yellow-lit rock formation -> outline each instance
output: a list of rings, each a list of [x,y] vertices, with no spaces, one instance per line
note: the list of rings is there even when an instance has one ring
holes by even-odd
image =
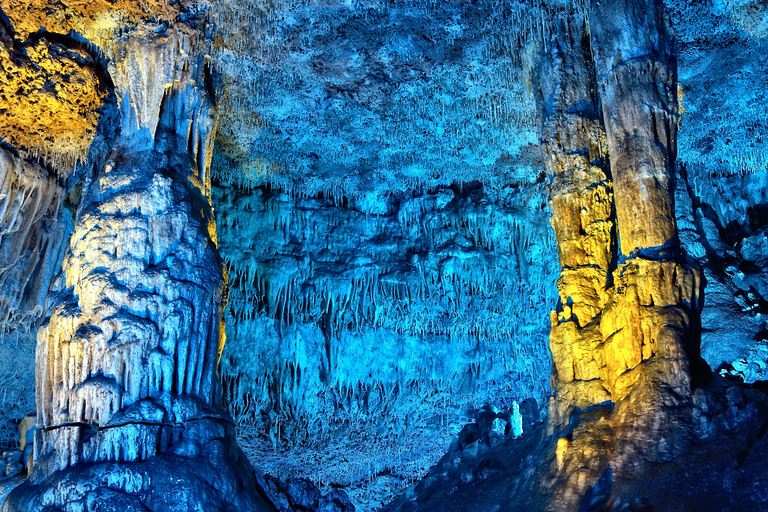
[[[0,75],[0,136],[2,140],[28,155],[38,156],[60,168],[70,168],[76,163],[84,159],[94,137],[99,119],[98,110],[102,104],[107,92],[91,55],[82,49],[42,38],[29,41],[15,48],[7,32],[0,27],[0,65],[3,71]]]
[[[691,379],[687,348],[696,335],[703,288],[698,268],[685,260],[679,249],[672,196],[678,111],[676,73],[672,37],[660,6],[644,0],[624,0],[609,3],[592,2],[589,19],[572,18],[563,23],[544,53],[542,68],[542,146],[550,180],[550,202],[560,258],[559,303],[551,318],[550,346],[553,354],[553,393],[549,413],[549,431],[567,437],[568,442],[558,443],[557,467],[569,484],[558,487],[552,499],[554,509],[565,509],[577,503],[607,465],[620,472],[628,453],[651,459],[665,456],[658,440],[674,434],[670,409],[690,403]],[[574,423],[573,415],[596,405],[598,409]]]
[[[684,340],[691,327],[690,315],[696,311],[701,284],[697,270],[679,259],[670,185],[673,175],[677,106],[672,64],[658,60],[649,48],[665,49],[669,37],[648,20],[638,20],[639,27],[606,13],[607,8],[593,7],[591,35],[579,21],[570,20],[550,47],[543,66],[545,106],[541,136],[550,179],[550,203],[562,270],[558,284],[560,304],[552,314],[551,346],[554,360],[558,398],[564,394],[573,398],[561,400],[560,415],[571,405],[582,407],[607,400],[621,402],[636,380],[634,369],[653,357],[685,359]],[[681,375],[668,376],[683,395],[688,367],[681,362]],[[614,63],[617,54],[632,61]]]
[[[88,36],[89,40],[114,37],[117,32],[128,25],[151,19],[170,22],[174,21],[185,5],[193,2],[169,2],[165,0],[67,0],[61,1],[39,0],[1,0],[0,8],[10,19],[18,36],[22,40],[42,29],[51,33],[67,34],[72,31]]]

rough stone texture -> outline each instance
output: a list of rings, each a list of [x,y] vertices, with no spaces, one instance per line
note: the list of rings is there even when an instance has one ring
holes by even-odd
[[[610,8],[593,5],[590,14],[590,26],[598,92],[600,99],[617,199],[616,208],[622,255],[628,256],[678,245],[673,199],[674,166],[676,154],[677,114],[677,63],[671,27],[659,2],[639,3],[632,0],[611,2]]]
[[[559,433],[556,452],[557,483],[542,475],[539,485],[547,488],[549,507],[559,510],[576,510],[590,487],[599,485],[605,470],[614,478],[624,478],[627,471],[642,471],[644,462],[662,460],[679,454],[689,433],[685,424],[691,397],[690,346],[697,346],[703,287],[698,268],[680,255],[674,211],[673,185],[678,106],[674,44],[662,6],[654,1],[632,1],[607,4],[592,3],[588,21],[567,19],[543,59],[542,85],[543,147],[551,181],[551,203],[572,205],[568,208],[553,208],[553,225],[557,234],[563,270],[559,281],[560,303],[552,316],[553,390],[548,419],[548,433]],[[608,410],[581,417],[579,411],[610,403]],[[590,227],[597,219],[605,227],[597,238]],[[604,140],[600,129],[584,129],[589,121],[605,127]],[[614,179],[614,196],[606,194],[608,176]],[[576,182],[570,187],[563,187],[562,182]]]
[[[531,77],[535,70],[540,34],[547,7],[512,0],[460,2],[366,0],[362,2],[281,0],[255,3],[243,0],[220,0],[211,7],[207,29],[214,43],[210,52],[220,76],[222,127],[216,144],[222,183],[251,187],[269,183],[285,190],[331,193],[336,197],[367,198],[373,206],[381,196],[477,181],[494,188],[537,181],[541,169]]]
[[[167,24],[174,22],[187,5],[195,2],[185,2],[161,0],[143,0],[139,1],[123,0],[112,1],[108,0],[68,0],[60,1],[38,0],[1,0],[0,6],[13,24],[15,33],[22,40],[39,31],[62,34],[78,32],[92,41],[110,40],[116,36],[119,31],[151,19]]]
[[[76,163],[85,159],[96,132],[100,109],[106,94],[105,84],[93,58],[88,52],[66,41],[58,42],[59,38],[48,40],[44,37],[31,39],[21,44],[12,40],[10,29],[0,22],[0,65],[3,71],[0,77],[0,101],[9,108],[0,109],[0,136],[2,140],[28,155],[39,157],[56,168],[62,168],[64,177]]]
[[[203,149],[194,165],[203,176],[208,155],[213,155],[220,187],[212,196],[233,276],[224,372],[230,404],[241,423],[239,433],[261,465],[340,486],[356,480],[357,503],[375,504],[420,474],[473,410],[447,412],[449,402],[502,408],[547,384],[542,333],[554,298],[555,245],[541,226],[547,203],[535,130],[532,85],[558,86],[557,72],[539,80],[538,46],[558,24],[557,9],[580,10],[578,3],[387,1],[321,1],[113,2],[3,2],[16,37],[9,55],[49,59],[61,54],[68,70],[97,49],[71,43],[87,39],[101,51],[106,72],[115,79],[123,112],[119,128],[146,143],[154,140],[164,95],[182,75],[170,61],[203,46],[222,115],[215,148]],[[767,76],[764,1],[685,2],[668,0],[678,38],[679,88],[666,52],[657,52],[649,69],[612,56],[617,48],[635,58],[660,45],[658,18],[647,9],[634,12],[635,42],[630,48],[596,31],[576,44],[556,39],[572,77],[562,118],[553,119],[545,153],[554,159],[552,211],[562,270],[552,336],[562,418],[574,427],[532,449],[552,457],[536,469],[580,481],[568,499],[598,509],[606,505],[606,489],[632,488],[614,470],[601,472],[609,448],[625,468],[678,453],[699,435],[742,455],[754,478],[739,469],[712,483],[718,467],[731,468],[724,456],[694,472],[712,493],[669,473],[707,450],[692,449],[660,470],[689,494],[733,496],[731,485],[745,488],[741,509],[761,503],[760,442],[744,427],[722,438],[717,416],[733,419],[741,406],[715,407],[709,393],[677,401],[667,384],[686,390],[686,381],[669,382],[669,375],[684,375],[685,360],[670,356],[669,341],[681,355],[680,332],[697,330],[698,283],[705,283],[702,356],[720,373],[754,382],[768,375],[765,193]],[[64,238],[50,231],[50,254],[20,258],[2,292],[31,310],[12,310],[0,344],[0,365],[5,433],[28,412],[23,397],[30,394],[36,307],[48,284],[27,273],[64,247]],[[681,245],[702,264],[701,279],[681,261],[622,260],[636,251],[645,256],[660,244],[676,246],[670,221],[673,203]],[[67,186],[92,172],[83,165],[70,175],[73,147],[64,144],[61,154],[43,161],[69,167],[42,170]],[[627,148],[667,148],[647,155],[641,182],[615,157]],[[61,208],[35,227],[23,221],[30,248],[43,247],[40,229],[69,214]],[[679,180],[671,180],[676,111],[671,99],[680,100]],[[317,503],[319,493],[296,483],[297,498],[269,498],[282,505]],[[206,38],[164,31],[183,17],[203,28]],[[570,416],[569,405],[584,407],[627,394],[612,412],[604,408]],[[22,97],[5,115],[25,120],[31,106]],[[638,75],[658,86],[616,92],[615,85],[630,86]],[[90,149],[106,158],[112,148],[97,133]],[[596,71],[591,61],[594,37],[605,43]],[[746,409],[740,414],[760,431],[763,419]],[[648,189],[650,201],[635,201],[625,191]],[[631,498],[615,500],[616,507],[645,506]],[[79,200],[79,186],[69,190],[70,210]],[[652,114],[660,121],[655,129],[639,121]],[[651,488],[663,498],[664,481],[653,481]],[[567,28],[577,42],[583,22]],[[100,67],[84,60],[83,76]],[[494,471],[478,467],[466,480]],[[611,14],[600,26],[611,27],[619,19]],[[674,499],[695,509],[705,502]],[[199,20],[193,16],[199,7],[211,7]],[[101,131],[109,105],[98,112]],[[146,48],[151,60],[132,59]],[[500,222],[513,209],[516,223]],[[35,156],[29,147],[17,147],[19,154]],[[641,404],[665,402],[651,411]],[[28,128],[10,127],[21,138]]]
[[[243,447],[261,469],[277,476],[307,475],[323,483],[341,484],[359,505],[372,507],[379,491],[396,492],[436,461],[472,412],[489,403],[507,410],[531,396],[544,401],[550,362],[546,347],[546,318],[533,320],[528,312],[551,300],[554,287],[553,251],[541,252],[540,237],[550,240],[545,204],[529,202],[543,185],[512,187],[494,194],[478,186],[442,188],[411,195],[385,198],[380,213],[363,213],[359,204],[341,204],[333,197],[293,197],[282,191],[264,187],[248,191],[214,186],[219,246],[230,273],[230,298],[227,310],[227,342],[222,359],[222,377],[230,405],[244,435]],[[525,211],[526,228],[519,222]],[[542,258],[551,264],[538,266]]]
[[[652,510],[656,511],[703,510],[721,511],[738,510],[753,512],[764,510],[768,499],[763,487],[766,480],[765,454],[766,442],[760,433],[768,418],[764,390],[746,387],[717,378],[706,388],[694,392],[692,406],[685,410],[686,422],[665,414],[667,420],[678,421],[674,428],[687,431],[687,437],[670,436],[669,423],[659,422],[660,429],[623,433],[611,421],[619,413],[610,406],[594,406],[572,415],[566,429],[554,437],[547,434],[545,425],[540,424],[524,432],[523,437],[505,436],[480,427],[481,422],[467,426],[475,427],[473,435],[460,436],[425,478],[384,508],[385,512],[446,511],[484,512],[490,510],[562,511],[585,510]],[[677,455],[652,458],[660,453],[627,450],[621,435],[645,436],[659,446],[659,452],[678,451]],[[624,454],[619,461],[616,452]],[[579,468],[570,473],[567,468]]]
[[[0,360],[5,361],[0,367],[0,402],[3,412],[0,416],[0,450],[12,449],[17,429],[15,421],[34,411],[34,340],[37,326],[48,310],[46,303],[51,284],[61,265],[67,237],[71,229],[71,215],[68,209],[61,207],[65,200],[65,190],[57,175],[34,162],[24,159],[5,149],[0,149],[0,238],[0,341]]]
[[[558,310],[552,312],[552,329],[550,336],[559,399],[565,409],[572,406],[583,407],[610,399],[609,384],[598,380],[606,362],[599,354],[603,339],[599,329],[601,312],[611,298],[609,279],[615,263],[615,212],[604,128],[601,122],[593,85],[594,66],[591,60],[590,43],[584,28],[585,21],[567,19],[543,56],[540,77],[542,85],[542,147],[550,181],[551,220],[557,239],[561,273],[558,283],[559,297]]]
[[[55,275],[59,271],[72,221],[69,210],[61,207],[65,200],[65,190],[58,176],[35,162],[24,159],[5,149],[0,149],[0,249],[0,340],[0,360],[7,362],[0,366],[0,403],[4,412],[0,415],[0,449],[12,449],[17,429],[15,421],[34,411],[34,342],[37,326],[47,312],[47,298]]]
[[[224,282],[212,239],[210,215],[196,162],[197,151],[187,153],[187,147],[199,148],[198,136],[204,146],[214,123],[206,98],[188,78],[169,90],[162,113],[159,102],[146,99],[123,109],[125,117],[146,110],[155,111],[154,120],[164,115],[153,152],[134,147],[145,128],[140,122],[134,131],[123,130],[122,138],[102,172],[93,179],[85,191],[75,224],[70,251],[64,263],[66,289],[45,329],[38,336],[38,409],[42,426],[81,431],[87,425],[116,428],[108,435],[120,444],[120,424],[146,423],[152,431],[201,416],[216,403],[215,372],[222,341],[219,330]],[[120,456],[120,447],[99,440],[99,433],[90,442],[105,455],[57,454],[51,469],[42,469],[42,452],[35,463],[44,475],[78,461],[78,457],[96,460],[143,458],[166,447],[136,446],[137,452]],[[46,430],[44,435],[60,436],[55,430]],[[78,444],[62,443],[77,451]],[[169,60],[151,58],[161,65]],[[152,58],[152,47],[143,46]]]
[[[51,282],[61,264],[64,248],[64,242],[71,223],[69,211],[60,209],[64,201],[65,191],[57,176],[31,161],[25,160],[4,149],[0,149],[0,225],[0,322],[6,324],[19,322],[23,319],[30,323],[42,315]]]
[[[3,22],[1,29],[3,70],[2,153],[0,253],[2,291],[0,301],[0,360],[14,363],[0,366],[1,401],[3,412],[0,416],[0,446],[12,448],[19,420],[34,411],[34,344],[39,323],[49,312],[49,292],[55,275],[60,272],[62,258],[72,226],[73,202],[78,202],[79,188],[67,189],[77,180],[72,168],[90,152],[95,157],[100,140],[96,123],[104,120],[104,108],[110,103],[99,67],[89,53],[71,40],[54,36],[27,40],[12,39],[13,30]]]
[[[592,5],[589,32],[579,19],[566,21],[545,57],[542,74],[543,147],[550,176],[553,218],[563,270],[558,285],[561,301],[552,317],[551,345],[555,366],[555,388],[567,385],[570,390],[554,414],[554,425],[564,420],[567,407],[592,405],[609,399],[618,403],[630,393],[643,370],[644,361],[661,360],[664,368],[657,377],[683,398],[691,391],[686,352],[689,338],[697,333],[701,286],[698,270],[676,258],[677,238],[671,187],[675,156],[677,107],[673,44],[659,6],[632,2],[608,8]],[[609,177],[615,177],[615,195],[611,195]],[[617,236],[621,243],[621,255],[617,254]]]
[[[766,200],[764,183],[768,160],[768,140],[764,136],[768,114],[766,49],[768,40],[752,31],[760,24],[751,25],[746,33],[736,20],[740,8],[748,6],[755,17],[765,17],[765,7],[753,2],[731,3],[717,2],[705,9],[674,2],[670,8],[678,39],[681,92],[683,114],[678,149],[681,172],[676,199],[681,240],[687,251],[701,261],[707,285],[702,316],[702,340],[701,353],[713,369],[747,382],[766,380],[766,323],[764,271],[756,254],[747,250],[744,257],[740,248],[761,237],[765,229],[764,211]]]
[[[139,31],[139,43],[126,43],[120,50],[126,60],[117,63],[113,76],[126,120],[104,167],[86,183],[65,262],[62,288],[48,323],[39,331],[36,368],[38,427],[35,433],[34,463],[29,481],[11,492],[2,510],[80,510],[83,505],[112,510],[188,510],[196,505],[208,510],[273,510],[257,495],[253,471],[236,445],[233,422],[221,405],[217,366],[224,340],[222,317],[226,285],[222,264],[215,246],[215,229],[209,197],[208,157],[215,129],[215,111],[204,85],[204,67],[195,55],[164,52],[183,31],[170,28],[151,38]],[[138,62],[152,65],[149,73]]]
[[[241,425],[242,445],[258,466],[280,477],[303,475],[325,485],[343,486],[361,510],[375,509],[427,470],[474,412],[489,403],[504,411],[532,396],[541,404],[548,390],[547,317],[532,313],[554,302],[555,244],[546,222],[547,206],[530,76],[536,66],[542,8],[515,1],[443,2],[299,2],[286,0],[264,3],[221,1],[212,7],[209,26],[221,117],[212,166],[219,242],[232,280],[222,372],[228,403]]]

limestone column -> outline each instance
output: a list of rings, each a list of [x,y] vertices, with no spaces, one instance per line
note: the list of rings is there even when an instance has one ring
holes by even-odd
[[[701,284],[697,268],[683,259],[677,239],[672,196],[676,142],[677,104],[674,44],[660,3],[650,0],[624,0],[610,3],[593,2],[588,20],[569,19],[557,29],[543,54],[541,72],[541,142],[550,180],[550,202],[561,264],[558,309],[552,313],[551,347],[554,361],[555,408],[550,419],[558,425],[567,409],[608,401],[619,404],[644,374],[684,398],[690,394],[690,374],[687,352],[691,337],[695,337]]]
[[[550,405],[551,424],[559,426],[571,406],[582,408],[612,398],[600,378],[600,370],[605,364],[600,348],[603,342],[599,326],[601,312],[611,297],[609,280],[615,264],[615,220],[613,193],[606,139],[594,83],[594,69],[586,20],[578,16],[561,20],[543,53],[540,75],[542,98],[542,121],[540,135],[545,165],[549,176],[551,223],[556,235],[561,271],[558,282],[559,302],[556,310],[552,312],[550,342],[553,358],[553,385],[558,396]]]
[[[675,225],[673,191],[677,117],[677,89],[674,44],[661,2],[650,0],[622,0],[618,2],[592,2],[589,14],[565,18],[545,46],[540,73],[541,146],[550,181],[550,207],[560,256],[559,303],[551,318],[550,346],[553,354],[552,397],[549,406],[547,435],[555,434],[552,480],[541,478],[549,510],[577,510],[586,491],[603,475],[620,478],[628,466],[675,456],[685,443],[684,425],[691,395],[690,346],[696,343],[702,284],[698,268],[681,254]]]
[[[673,199],[673,187],[678,115],[677,90],[677,66],[674,42],[661,2],[654,0],[595,0],[590,11],[591,46],[595,61],[597,87],[601,103],[617,197],[617,217],[619,223],[622,255],[627,258],[637,255],[654,256],[673,253],[679,246],[676,228]]]
[[[601,328],[607,365],[604,377],[616,403],[625,397],[643,373],[653,368],[654,379],[683,399],[690,394],[690,370],[686,351],[700,310],[701,284],[698,269],[683,260],[679,247],[673,201],[678,114],[675,42],[659,0],[620,0],[615,2],[594,1],[590,12],[591,44],[612,172],[615,181],[616,213],[620,243],[620,264],[614,275],[615,296],[604,312]],[[646,362],[651,368],[633,371]]]
[[[226,298],[226,278],[216,245],[208,169],[215,126],[215,110],[210,91],[205,87],[207,69],[202,58],[190,52],[193,31],[182,25],[169,28],[157,27],[139,28],[118,42],[110,68],[120,102],[121,128],[107,163],[86,184],[64,265],[65,283],[49,321],[39,332],[36,370],[38,425],[31,481],[15,490],[2,510],[81,510],[76,504],[97,503],[101,510],[185,511],[190,510],[272,510],[257,495],[253,471],[237,447],[231,418],[221,406],[217,367],[224,340],[222,314]]]

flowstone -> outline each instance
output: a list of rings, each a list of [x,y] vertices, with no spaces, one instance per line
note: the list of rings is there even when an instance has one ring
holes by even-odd
[[[226,300],[226,280],[216,246],[207,170],[215,124],[213,100],[204,85],[206,69],[200,57],[188,53],[191,30],[181,25],[163,29],[138,30],[118,43],[120,60],[111,68],[123,117],[122,128],[103,167],[86,182],[63,266],[62,286],[49,321],[38,332],[36,375],[38,428],[35,432],[34,460],[29,479],[11,492],[3,507],[4,512],[39,510],[141,510],[186,511],[190,509],[260,511],[275,510],[257,492],[255,473],[236,444],[233,422],[220,403],[221,391],[216,372],[223,343],[222,311]]]

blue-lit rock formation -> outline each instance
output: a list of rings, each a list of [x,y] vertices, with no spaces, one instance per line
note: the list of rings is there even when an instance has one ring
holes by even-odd
[[[547,347],[549,321],[540,308],[555,301],[556,246],[547,222],[546,186],[536,134],[534,101],[528,79],[537,49],[538,20],[520,4],[423,2],[414,4],[375,2],[354,7],[341,2],[301,5],[288,1],[248,10],[241,2],[222,2],[213,8],[211,35],[220,45],[216,61],[221,74],[221,125],[212,165],[219,246],[230,273],[230,299],[226,312],[227,338],[221,370],[229,405],[243,431],[242,446],[261,469],[285,477],[303,473],[324,484],[342,485],[363,510],[378,506],[417,478],[443,454],[453,436],[487,404],[509,419],[525,399],[547,400],[550,362]]]
[[[764,392],[710,376],[710,369],[698,359],[699,315],[704,294],[698,266],[681,254],[674,215],[674,168],[678,109],[674,43],[660,3],[633,1],[605,3],[593,2],[587,16],[564,14],[543,52],[541,71],[542,150],[551,179],[550,196],[562,270],[559,282],[560,301],[552,316],[553,391],[546,424],[517,440],[504,440],[487,428],[467,429],[426,478],[384,510],[680,510],[762,510],[764,498],[751,492],[750,478],[764,479],[766,469],[759,452],[765,448],[755,423],[764,424],[767,411]],[[680,471],[695,459],[700,466],[693,472]],[[722,452],[723,447],[739,456],[734,460]],[[714,471],[721,476],[717,482],[709,474]]]
[[[222,318],[226,285],[221,261],[216,250],[208,171],[215,121],[213,101],[204,85],[206,69],[198,56],[184,54],[194,33],[182,24],[157,32],[144,28],[117,42],[112,75],[120,101],[121,128],[101,169],[86,179],[63,269],[62,290],[55,298],[50,319],[39,329],[36,362],[37,429],[32,469],[28,481],[13,491],[2,510],[78,510],[96,505],[100,510],[273,510],[257,493],[254,472],[237,447],[232,420],[220,404],[221,391],[216,372],[223,341]]]

